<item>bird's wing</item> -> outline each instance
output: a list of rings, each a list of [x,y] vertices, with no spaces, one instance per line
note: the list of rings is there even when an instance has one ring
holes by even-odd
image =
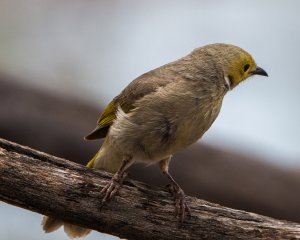
[[[100,116],[97,122],[97,127],[84,138],[87,140],[92,140],[101,138],[105,137],[108,131],[110,126],[116,118],[116,113],[119,105],[125,113],[127,113],[134,108],[134,104],[137,100],[150,93],[155,91],[159,87],[163,87],[172,82],[174,80],[162,76],[161,73],[159,77],[156,73],[158,69],[144,74],[139,77],[133,81],[116,97],[109,103]]]

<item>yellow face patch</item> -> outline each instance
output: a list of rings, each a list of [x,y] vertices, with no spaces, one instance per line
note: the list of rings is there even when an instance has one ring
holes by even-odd
[[[252,57],[248,53],[244,52],[231,61],[229,61],[227,65],[224,66],[225,75],[229,80],[231,89],[238,85],[239,83],[252,75],[252,73],[256,68],[256,64]]]

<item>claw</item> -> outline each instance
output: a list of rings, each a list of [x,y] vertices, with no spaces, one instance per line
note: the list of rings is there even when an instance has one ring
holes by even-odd
[[[180,188],[173,186],[171,189],[171,191],[174,197],[175,201],[175,214],[179,219],[179,223],[182,224],[187,215],[190,216],[191,216],[191,211],[185,200],[185,195],[184,191]]]
[[[102,201],[101,199],[100,209],[102,209],[103,205],[109,200],[113,198],[117,193],[120,188],[121,188],[123,181],[126,176],[127,175],[116,173],[112,178],[108,184],[100,191],[100,195],[103,196]]]

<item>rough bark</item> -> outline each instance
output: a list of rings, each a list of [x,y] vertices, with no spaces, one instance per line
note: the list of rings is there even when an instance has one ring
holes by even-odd
[[[191,197],[187,197],[187,201],[192,211],[192,217],[186,220],[183,225],[179,226],[174,214],[173,200],[169,193],[162,188],[152,188],[140,182],[129,180],[125,181],[124,185],[119,194],[99,211],[100,190],[107,182],[111,175],[107,173],[91,169],[87,169],[83,166],[5,140],[0,138],[0,200],[29,210],[48,215],[76,224],[102,232],[130,239],[293,239],[300,238],[300,225],[290,222],[278,220],[248,212],[228,208]]]

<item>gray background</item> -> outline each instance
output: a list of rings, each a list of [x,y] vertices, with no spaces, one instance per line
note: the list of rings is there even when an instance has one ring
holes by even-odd
[[[300,153],[300,109],[298,105],[300,101],[298,73],[300,61],[300,2],[296,0],[282,1],[150,1],[86,1],[82,0],[64,1],[29,0],[25,1],[0,0],[0,71],[37,86],[59,94],[77,97],[100,107],[107,103],[125,87],[134,78],[147,71],[188,54],[192,49],[210,43],[221,42],[235,44],[250,52],[259,66],[263,67],[269,74],[269,78],[255,77],[242,84],[225,97],[220,115],[212,127],[201,141],[227,149],[239,150],[259,156],[281,167],[299,167]],[[56,233],[44,235],[40,227],[40,215],[0,203],[0,239],[67,239],[61,230]],[[99,233],[94,232],[86,239],[99,239]]]

